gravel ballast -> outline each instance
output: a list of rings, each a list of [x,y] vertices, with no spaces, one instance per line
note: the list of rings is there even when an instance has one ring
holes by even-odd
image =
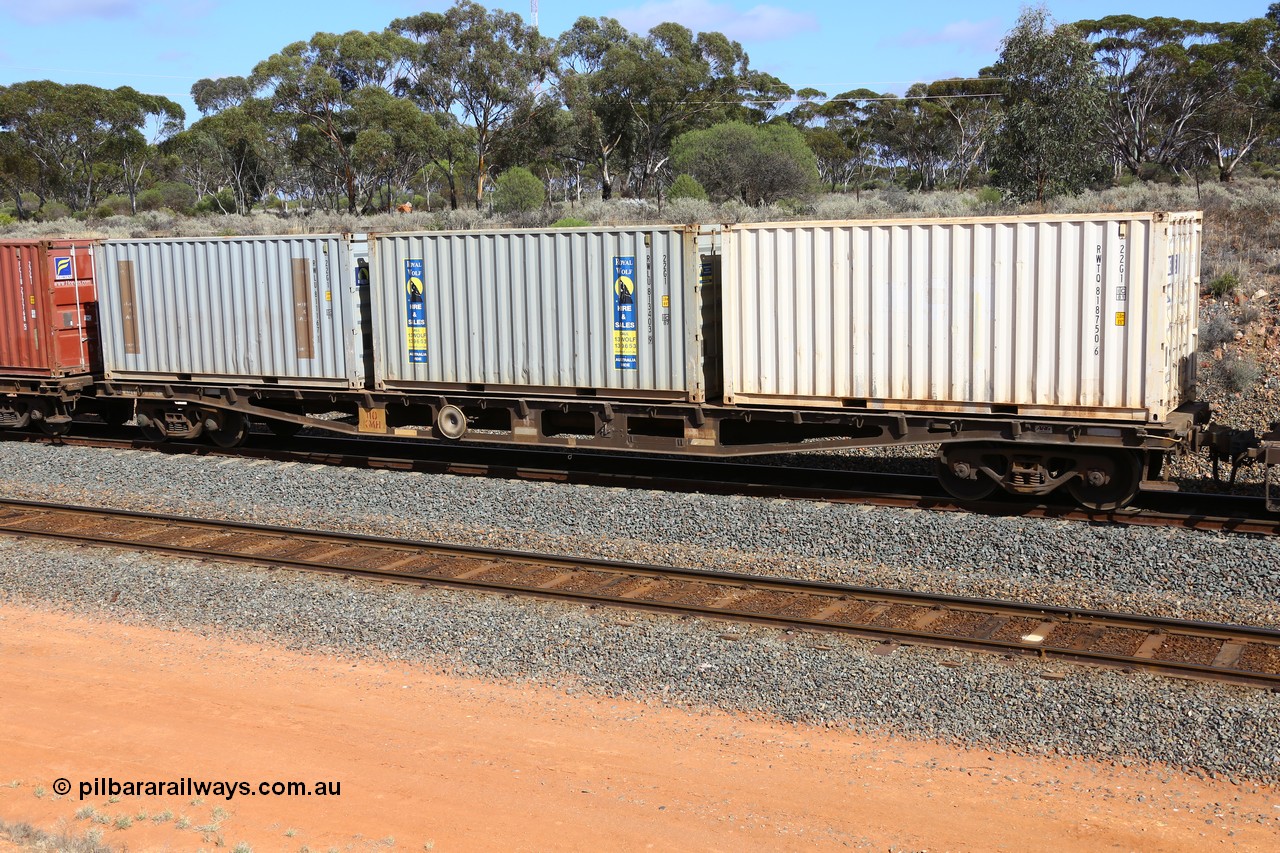
[[[269,462],[0,442],[0,484],[7,496],[415,538],[984,597],[1008,598],[1066,606],[1116,609],[1149,614],[1280,626],[1280,541],[1173,529],[1100,527],[1071,522],[751,498],[549,484]]]
[[[714,708],[1029,754],[1150,762],[1242,779],[1280,781],[1274,745],[1280,741],[1280,698],[1269,692],[1063,665],[958,652],[902,647],[885,656],[871,642],[832,635],[792,634],[774,629],[431,589],[424,590],[232,565],[167,559],[160,556],[0,539],[0,588],[5,601],[28,605],[35,603],[131,622],[201,632],[215,641],[222,633],[301,649],[416,662],[449,674],[537,684],[691,708]]]

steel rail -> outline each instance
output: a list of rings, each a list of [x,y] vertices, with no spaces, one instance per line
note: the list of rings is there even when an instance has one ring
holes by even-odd
[[[890,642],[1033,655],[1280,689],[1280,630],[1046,605],[679,568],[246,523],[26,501],[0,500],[0,534],[316,571],[379,579],[758,623],[810,631],[846,633]]]

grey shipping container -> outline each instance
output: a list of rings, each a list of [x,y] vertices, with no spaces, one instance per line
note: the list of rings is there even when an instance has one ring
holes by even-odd
[[[618,228],[441,232],[370,236],[376,384],[378,389],[427,389],[565,395],[599,392],[603,396],[699,401],[703,399],[699,266],[696,230],[677,226],[633,226]]]
[[[1160,421],[1192,395],[1195,381],[1201,214],[1152,212],[953,219],[767,223],[725,226],[723,280],[726,401],[735,405],[822,406]]]
[[[339,235],[280,236],[103,241],[97,249],[104,366],[107,379],[156,379],[353,388],[362,386],[365,372],[351,238]]]

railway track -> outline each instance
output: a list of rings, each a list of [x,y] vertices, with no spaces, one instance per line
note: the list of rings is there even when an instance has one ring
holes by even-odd
[[[0,430],[0,440],[21,441],[212,456],[229,456],[467,476],[479,476],[674,491],[778,497],[945,511],[963,511],[994,515],[1060,519],[1099,524],[1169,527],[1269,536],[1280,535],[1280,516],[1266,512],[1262,497],[1176,492],[1142,492],[1130,508],[1108,511],[1087,510],[1069,502],[1006,499],[972,503],[958,501],[946,494],[932,476],[693,459],[668,460],[584,452],[466,445],[422,445],[393,440],[316,437],[282,439],[266,435],[253,435],[251,443],[228,451],[202,442],[168,442],[158,445],[136,437],[136,430],[103,428],[87,434],[52,438],[34,433]]]
[[[685,614],[724,620],[759,623],[814,633],[837,632],[882,640],[889,645],[917,644],[1029,655],[1243,684],[1280,691],[1280,630],[1007,602],[584,559],[123,511],[7,500],[0,502],[0,534],[340,574],[386,580]]]

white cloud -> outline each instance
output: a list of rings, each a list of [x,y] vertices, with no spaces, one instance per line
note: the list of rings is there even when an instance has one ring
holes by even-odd
[[[997,17],[982,21],[973,21],[963,20],[949,23],[938,30],[913,29],[886,41],[891,45],[914,48],[941,45],[955,45],[964,52],[979,53],[987,53],[997,49],[1004,34],[1004,26]]]
[[[134,17],[140,13],[143,5],[142,0],[42,0],[35,2],[28,0],[0,0],[0,12],[22,23],[33,24],[65,23],[69,20],[76,20],[88,18],[111,19]]]
[[[794,12],[782,7],[760,4],[742,13],[729,3],[717,3],[710,0],[666,0],[666,2],[650,2],[637,7],[618,10],[608,13],[629,29],[642,34],[658,24],[666,22],[678,23],[695,32],[720,32],[732,39],[742,41],[761,41],[787,38],[798,33],[818,30],[818,21],[814,15]]]

